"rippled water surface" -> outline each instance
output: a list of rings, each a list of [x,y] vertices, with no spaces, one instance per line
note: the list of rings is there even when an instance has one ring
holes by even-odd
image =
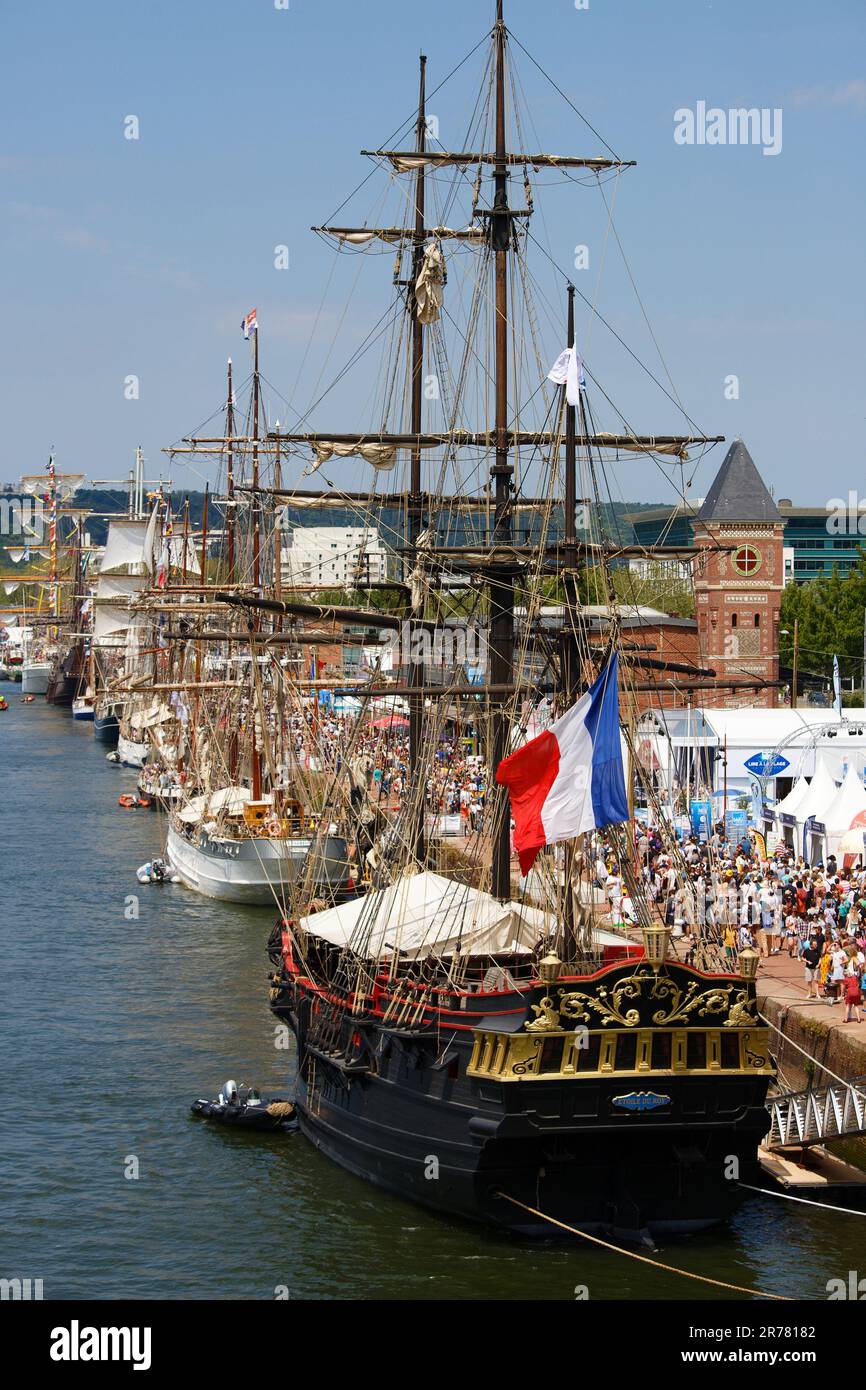
[[[215,1130],[188,1117],[191,1099],[216,1092],[228,1075],[279,1092],[289,1085],[292,1057],[274,1047],[274,1021],[268,1011],[265,946],[273,914],[212,903],[178,886],[139,886],[134,869],[161,848],[161,824],[155,813],[121,811],[116,798],[134,786],[135,774],[108,764],[91,728],[42,703],[22,705],[19,686],[3,686],[11,708],[0,716],[0,786],[3,826],[0,866],[0,922],[3,990],[0,1035],[5,1101],[2,1107],[0,1277],[43,1278],[46,1298],[126,1297],[269,1298],[283,1285],[293,1298],[572,1298],[582,1284],[593,1298],[719,1298],[721,1292],[595,1248],[556,1243],[530,1244],[434,1216],[375,1190],[331,1165],[298,1136],[250,1136]],[[826,1298],[826,1282],[861,1266],[866,1220],[754,1196],[727,1229],[670,1244],[657,1258],[716,1279],[800,1297]],[[140,895],[140,917],[125,920],[125,899]],[[123,1176],[130,1155],[138,1158],[139,1179]]]

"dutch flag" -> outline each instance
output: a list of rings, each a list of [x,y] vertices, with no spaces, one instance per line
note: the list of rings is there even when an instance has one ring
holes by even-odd
[[[598,828],[629,819],[621,750],[618,697],[618,659],[615,654],[587,692],[551,727],[503,760],[497,768],[497,782],[508,787],[515,826],[514,837],[522,874],[527,874],[541,848]]]

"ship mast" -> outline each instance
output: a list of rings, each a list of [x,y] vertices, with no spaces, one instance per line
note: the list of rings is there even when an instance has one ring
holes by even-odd
[[[570,707],[578,697],[579,656],[575,626],[578,598],[577,568],[578,556],[576,521],[577,490],[576,463],[576,406],[567,401],[567,387],[564,383],[561,389],[565,412],[565,452],[563,562],[564,614],[560,640],[560,665],[561,689],[566,706]],[[573,884],[577,863],[576,845],[569,841],[565,847],[564,865],[563,960],[574,960],[577,953],[577,930]],[[567,347],[576,352],[574,316],[575,287],[569,283],[567,290]]]
[[[228,504],[226,509],[227,553],[227,585],[233,585],[235,578],[234,541],[234,451],[233,447],[234,425],[234,410],[232,368],[232,361],[229,357],[227,367],[227,400],[226,413],[227,461],[227,483],[226,492]]]
[[[51,587],[51,613],[56,619],[59,615],[58,555],[57,542],[57,493],[55,457],[53,449],[49,456],[47,471],[49,487],[49,535],[50,557]]]
[[[259,398],[260,392],[258,327],[256,323],[254,330],[253,423],[252,467],[253,549],[253,579],[254,591],[259,595],[261,578],[260,545],[260,518],[261,500],[259,492]],[[261,802],[262,792],[262,756],[257,735],[257,714],[256,684],[258,676],[258,649],[255,641],[251,641],[251,654],[253,663],[251,736],[252,784],[252,800]],[[261,624],[259,612],[254,612],[251,617],[252,632],[258,632]]]
[[[490,218],[491,245],[494,253],[495,299],[495,462],[491,472],[494,485],[493,547],[510,544],[512,537],[510,510],[512,467],[509,460],[508,437],[508,340],[507,263],[511,240],[512,214],[508,201],[508,174],[505,119],[505,51],[506,31],[503,18],[503,0],[497,0],[495,96],[496,140],[494,166],[494,198]],[[489,680],[492,686],[506,687],[512,680],[513,644],[514,574],[512,566],[499,566],[489,576],[490,613]],[[492,783],[492,852],[491,893],[502,901],[510,898],[510,822],[506,790]],[[499,694],[491,700],[492,733],[489,767],[495,770],[508,753],[507,740],[506,698]]]
[[[418,167],[415,184],[415,221],[410,289],[407,299],[412,325],[411,366],[411,432],[420,437],[422,428],[424,341],[424,327],[417,313],[416,287],[423,263],[425,236],[425,166],[422,160]],[[422,513],[421,448],[416,446],[411,452],[408,510],[408,542],[412,550],[411,563],[416,571],[418,564],[417,542],[421,531]],[[420,695],[409,695],[409,769],[411,786],[417,786],[422,755],[422,733],[423,701]],[[407,839],[411,851],[419,863],[423,861],[424,841],[425,796],[421,796],[412,800],[413,824],[408,828]],[[426,119],[425,96],[426,58],[421,54],[418,114],[416,132],[416,149],[420,155],[426,152]],[[423,664],[412,659],[414,645],[409,641],[409,687],[423,686],[424,672]],[[424,585],[416,585],[417,601],[412,602],[412,618],[424,617]]]

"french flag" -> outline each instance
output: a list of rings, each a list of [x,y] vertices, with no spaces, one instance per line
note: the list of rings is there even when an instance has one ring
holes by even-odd
[[[514,842],[519,855],[521,872],[526,875],[542,847],[572,838],[587,831],[629,819],[620,740],[618,689],[618,657],[614,655],[587,692],[551,727],[503,760],[497,768],[497,782],[509,789],[514,826]]]
[[[257,309],[253,308],[242,321],[242,329],[244,338],[248,340],[252,333],[257,331]]]

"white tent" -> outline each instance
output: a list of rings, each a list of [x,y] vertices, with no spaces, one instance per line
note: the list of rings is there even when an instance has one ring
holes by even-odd
[[[550,924],[545,912],[516,902],[501,902],[489,894],[431,872],[409,874],[386,888],[374,890],[363,897],[301,919],[301,926],[313,935],[341,947],[349,947],[367,958],[386,956],[398,951],[413,958],[430,954],[490,954],[531,951]],[[599,943],[623,945],[623,938],[615,933],[598,932]]]
[[[818,760],[815,774],[810,783],[808,795],[804,796],[796,813],[798,822],[802,825],[808,818],[813,817],[819,821],[823,821],[825,812],[830,808],[838,792],[838,787],[822,758]]]
[[[848,770],[844,780],[833,802],[823,815],[829,852],[838,852],[839,843],[858,815],[866,812],[866,790],[860,777],[852,765]]]
[[[785,814],[797,817],[801,806],[807,797],[810,785],[807,779],[801,775],[795,784],[785,797],[774,806],[774,815]]]

